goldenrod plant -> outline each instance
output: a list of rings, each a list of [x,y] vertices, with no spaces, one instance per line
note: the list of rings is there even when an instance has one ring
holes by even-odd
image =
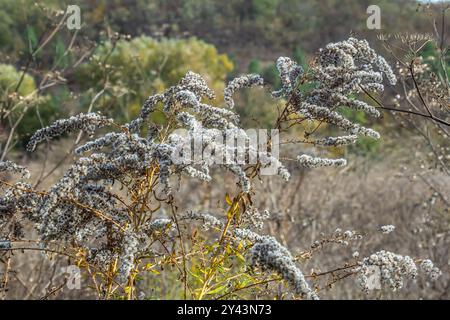
[[[317,146],[324,149],[352,144],[362,137],[379,140],[381,132],[350,120],[341,113],[343,107],[353,112],[361,111],[372,117],[381,116],[379,108],[366,102],[362,97],[383,92],[385,84],[394,85],[397,79],[389,64],[369,46],[367,41],[352,37],[343,41],[326,45],[305,69],[288,57],[279,57],[276,62],[281,88],[272,91],[261,76],[256,74],[241,75],[228,82],[219,98],[200,74],[188,70],[177,83],[147,97],[135,118],[124,124],[100,113],[88,112],[59,120],[35,132],[28,142],[28,150],[32,152],[64,134],[87,134],[89,139],[75,146],[73,162],[53,185],[36,187],[27,181],[29,170],[12,162],[0,162],[0,171],[15,174],[18,180],[1,180],[3,194],[0,200],[1,237],[0,248],[8,261],[16,251],[34,250],[44,253],[43,259],[61,254],[83,271],[83,290],[92,290],[99,299],[141,299],[150,298],[217,299],[267,298],[276,299],[319,299],[324,292],[344,279],[353,278],[359,291],[368,292],[379,286],[397,292],[409,281],[423,275],[434,281],[442,272],[427,257],[413,257],[376,248],[366,257],[350,250],[347,263],[322,271],[318,267],[304,267],[317,252],[327,245],[349,246],[371,235],[364,232],[337,229],[330,235],[318,235],[308,249],[293,254],[283,241],[283,234],[265,235],[262,227],[273,213],[256,205],[257,185],[264,182],[263,175],[277,175],[284,184],[295,183],[289,169],[294,166],[306,169],[330,166],[337,171],[347,165],[347,159],[321,157],[303,146]],[[255,142],[254,135],[240,125],[235,96],[242,88],[262,87],[270,91],[279,108],[272,128],[276,135],[266,133]],[[193,178],[222,188],[220,210],[212,212],[209,207],[202,208],[203,199],[190,198],[191,208],[186,208],[187,200],[178,196],[178,190]],[[340,136],[322,136],[319,128],[325,124],[335,127]],[[279,135],[292,141],[289,155],[279,149]],[[229,186],[217,184],[217,173],[234,177]],[[158,292],[158,283],[171,280],[172,293]],[[35,231],[25,235],[22,226],[27,221],[32,221]],[[388,225],[372,232],[384,234],[395,232],[395,227]],[[157,112],[163,119],[156,124],[151,118]],[[144,39],[137,39],[132,45],[138,46]],[[141,289],[150,284],[152,292]],[[225,103],[213,103],[216,99]]]

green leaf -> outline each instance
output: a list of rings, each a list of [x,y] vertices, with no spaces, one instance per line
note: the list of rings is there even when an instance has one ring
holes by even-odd
[[[36,47],[38,43],[38,39],[35,32],[33,27],[29,25],[26,28],[26,32],[29,46],[29,50],[30,54]]]
[[[216,294],[221,292],[225,290],[228,287],[225,285],[224,285],[217,287],[217,288],[210,291],[209,290],[207,294],[210,295]]]

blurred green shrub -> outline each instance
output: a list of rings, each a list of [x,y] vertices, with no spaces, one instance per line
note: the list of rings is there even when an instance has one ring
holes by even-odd
[[[56,119],[59,115],[59,110],[55,101],[56,97],[44,96],[38,95],[36,85],[34,79],[28,74],[24,74],[22,79],[22,72],[17,71],[14,66],[5,64],[0,64],[0,102],[2,105],[2,116],[1,120],[3,125],[10,131],[16,122],[19,122],[15,129],[19,139],[19,144],[25,145],[29,136],[44,125],[45,126]]]
[[[443,76],[443,68],[445,68],[448,75],[450,75],[450,51],[446,49],[443,61],[443,66],[439,59],[439,55],[438,50],[435,44],[429,41],[420,52],[420,54],[423,58],[425,63],[432,69],[430,70],[440,76]]]
[[[18,85],[22,75],[22,73],[17,71],[13,65],[4,64],[0,64],[0,91],[3,97],[13,93]],[[21,84],[17,89],[17,93],[22,96],[26,96],[36,89],[35,83],[33,78],[30,75],[26,74],[23,77]]]
[[[349,152],[354,153],[359,155],[373,158],[376,157],[380,147],[380,140],[373,139],[366,137],[359,137],[355,144],[347,146]],[[350,109],[346,107],[342,107],[339,111],[342,115],[351,121],[356,122],[364,126],[370,126],[377,129],[372,122],[376,119],[370,117],[363,111]],[[366,101],[369,103],[371,101]]]
[[[53,9],[58,9],[63,8],[65,2],[57,0],[42,0],[38,2],[30,0],[0,0],[0,46],[2,54],[7,54],[15,58],[23,51],[28,51],[30,45],[34,45],[32,42],[37,40],[35,35],[39,35],[44,32],[49,21],[47,16],[42,8]],[[35,5],[36,2],[40,5]]]
[[[113,117],[128,120],[136,115],[145,99],[150,95],[162,91],[168,87],[177,83],[182,76],[189,70],[203,75],[211,88],[218,92],[222,92],[224,87],[227,74],[233,70],[233,63],[225,54],[219,54],[214,46],[193,38],[180,40],[176,39],[168,39],[156,40],[146,36],[142,36],[130,40],[120,40],[115,44],[107,42],[97,48],[89,63],[82,66],[77,72],[76,77],[81,86],[82,91],[91,96],[105,88],[105,92],[95,107],[103,112],[111,114]],[[223,97],[217,97],[220,102]]]

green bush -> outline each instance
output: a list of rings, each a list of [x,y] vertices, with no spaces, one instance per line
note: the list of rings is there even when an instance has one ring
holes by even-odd
[[[23,75],[22,81],[22,72],[17,71],[14,66],[5,64],[0,64],[0,97],[4,113],[11,111],[6,118],[2,118],[2,121],[9,130],[16,121],[20,120],[17,126],[16,131],[20,145],[24,145],[31,134],[42,127],[47,125],[59,116],[56,101],[56,97],[44,96],[37,95],[35,80],[28,74]]]
[[[111,41],[99,46],[89,63],[82,66],[78,71],[76,77],[82,85],[82,91],[91,96],[96,94],[106,85],[105,93],[99,101],[99,109],[103,112],[108,113],[117,118],[130,119],[136,115],[145,99],[150,95],[162,91],[168,87],[177,83],[182,76],[189,70],[204,75],[210,87],[220,93],[223,89],[227,74],[233,69],[233,64],[225,54],[219,54],[214,46],[194,38],[180,40],[170,39],[156,40],[146,36],[142,36],[130,40],[119,40],[114,49]],[[223,97],[217,97],[220,103]]]
[[[36,1],[28,0],[0,0],[0,45],[2,53],[15,57],[19,56],[21,52],[28,51],[30,44],[36,40],[37,36],[43,33],[46,28],[47,23],[49,22],[45,14],[39,6],[35,5]],[[56,0],[44,0],[39,2],[39,5],[48,8],[59,9],[63,7],[63,2]]]

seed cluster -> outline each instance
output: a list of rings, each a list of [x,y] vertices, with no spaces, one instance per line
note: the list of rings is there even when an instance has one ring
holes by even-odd
[[[254,74],[250,74],[248,75],[244,75],[236,78],[229,82],[224,91],[224,98],[226,105],[230,108],[234,108],[235,104],[233,97],[234,93],[242,88],[256,86],[260,86],[264,84],[264,80],[260,75]]]
[[[35,132],[28,142],[27,149],[30,151],[34,151],[37,145],[45,140],[60,136],[65,133],[69,133],[77,130],[81,130],[87,132],[91,136],[93,135],[95,130],[111,123],[112,123],[112,120],[95,113],[91,113],[85,114],[82,113],[75,116],[65,119],[55,121],[52,125],[41,129]]]
[[[30,173],[25,167],[18,165],[15,163],[11,161],[0,161],[0,172],[12,172],[18,174],[20,174],[23,178],[27,178],[27,180],[30,176]]]
[[[345,166],[347,162],[346,161],[345,159],[331,159],[316,157],[309,156],[304,154],[297,157],[298,162],[301,166],[311,168],[324,167],[328,166],[335,167]]]
[[[299,116],[310,121],[317,121],[334,125],[349,134],[341,137],[329,137],[315,140],[313,144],[327,146],[339,146],[355,143],[358,136],[362,135],[376,139],[380,138],[379,132],[361,125],[348,119],[340,113],[340,109],[345,108],[362,111],[373,117],[379,117],[380,113],[377,109],[364,101],[356,98],[359,94],[367,92],[381,92],[385,89],[382,83],[384,74],[391,84],[396,84],[396,77],[384,58],[376,54],[366,40],[360,40],[353,38],[344,41],[330,44],[320,50],[317,59],[306,76],[301,68],[289,58],[282,57],[277,60],[277,67],[281,77],[282,88],[272,94],[276,97],[285,97],[296,109]],[[302,90],[300,77],[307,77],[315,84],[312,89]],[[341,159],[335,162],[325,161],[315,161],[312,167],[326,165],[346,165]],[[310,158],[301,157],[301,161],[307,164],[311,163]]]
[[[308,299],[318,299],[317,295],[310,287],[306,281],[304,275],[296,265],[292,256],[289,251],[278,242],[275,238],[268,236],[262,236],[254,245],[251,249],[249,258],[253,266],[259,266],[264,270],[268,270],[275,271],[282,275],[285,280],[291,285],[295,293],[300,295]]]
[[[359,286],[366,292],[376,288],[377,284],[381,286],[386,286],[393,291],[396,291],[403,288],[405,279],[415,279],[418,275],[418,268],[414,260],[408,256],[404,256],[387,251],[381,250],[363,259],[355,270],[358,274],[356,279]],[[438,268],[436,268],[430,260],[425,260],[419,265],[425,274],[429,276],[430,280],[435,280],[440,276],[441,272]]]

